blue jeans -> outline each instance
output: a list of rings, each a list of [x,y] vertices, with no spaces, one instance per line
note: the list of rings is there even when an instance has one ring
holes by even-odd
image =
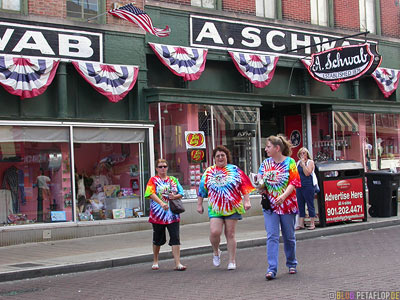
[[[263,210],[265,227],[267,234],[267,252],[268,268],[267,273],[272,272],[275,276],[277,272],[278,268],[279,246],[280,226],[281,228],[284,245],[284,250],[286,257],[286,266],[289,268],[294,267],[295,269],[297,265],[296,252],[296,243],[295,232],[296,214],[288,214],[280,215],[270,211]]]
[[[296,191],[297,200],[299,209],[299,217],[305,218],[305,205],[307,204],[309,215],[312,218],[316,216],[315,212],[314,201],[314,192],[315,194],[314,186],[307,186],[305,187],[297,188]]]

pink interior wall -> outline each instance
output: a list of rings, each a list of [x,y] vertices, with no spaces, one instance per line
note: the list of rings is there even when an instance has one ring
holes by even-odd
[[[86,173],[87,177],[98,174],[96,168],[101,160],[109,156],[121,155],[121,144],[91,144],[81,144],[74,149],[76,173],[81,174]],[[101,171],[101,174],[108,175],[112,184],[120,185],[121,188],[127,188],[131,187],[131,179],[133,179],[130,175],[130,166],[134,164],[138,166],[139,158],[138,144],[129,144],[130,154],[123,162],[116,163],[108,173],[104,167]]]

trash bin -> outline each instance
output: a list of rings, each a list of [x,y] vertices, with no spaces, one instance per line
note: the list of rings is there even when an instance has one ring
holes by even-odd
[[[365,189],[364,167],[359,161],[346,160],[348,161],[332,161],[316,162],[315,172],[317,176],[320,189],[318,196],[318,202],[319,222],[321,227],[325,227],[326,224],[346,221],[359,220],[367,221],[367,215]]]
[[[400,179],[400,173],[393,173],[386,171],[375,171],[366,173],[369,199],[369,203],[371,206],[368,211],[371,217],[386,217],[397,216],[398,210],[398,191]]]

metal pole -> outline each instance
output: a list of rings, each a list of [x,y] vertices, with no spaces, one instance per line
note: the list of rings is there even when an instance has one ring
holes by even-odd
[[[71,182],[72,184],[71,189],[72,209],[73,219],[75,223],[78,221],[77,216],[76,206],[77,204],[76,200],[75,175],[75,166],[74,145],[74,141],[73,139],[74,135],[73,130],[73,126],[69,126],[69,131],[70,139],[69,143],[70,149],[70,162]]]
[[[306,105],[306,119],[307,137],[307,146],[308,150],[310,153],[311,158],[313,158],[313,154],[312,139],[312,130],[311,117],[310,104],[308,103],[304,105]]]
[[[159,101],[158,106],[158,112],[159,130],[159,136],[160,154],[160,158],[163,158],[163,145],[162,126],[161,111],[161,106]]]
[[[335,113],[336,112],[332,111],[332,133],[333,141],[332,139],[333,143],[333,160],[336,160],[336,146],[335,129]]]
[[[107,11],[103,13],[87,19],[85,20],[88,21],[95,19],[108,13],[108,11]]]

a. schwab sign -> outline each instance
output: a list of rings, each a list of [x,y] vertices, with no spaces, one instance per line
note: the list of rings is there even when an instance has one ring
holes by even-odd
[[[377,53],[375,45],[364,44],[360,45],[353,45],[336,48],[318,53],[312,54],[311,59],[311,63],[306,67],[313,78],[319,81],[330,84],[339,83],[354,80],[364,75],[370,75],[379,65],[381,61],[381,56]]]
[[[225,19],[211,18],[202,16],[190,15],[190,42],[192,46],[196,46],[210,48],[225,50],[234,50],[248,52],[263,52],[275,54],[281,56],[291,56],[302,57],[311,55],[311,53],[319,52],[337,47],[355,44],[359,44],[361,40],[354,39],[350,39],[335,41],[330,40],[341,37],[314,32],[310,32],[279,27],[268,25],[264,25]],[[292,52],[287,52],[287,50],[295,49],[320,43],[323,42],[328,42],[321,45],[310,47]]]
[[[77,30],[70,27],[63,26],[63,28],[40,26],[7,22],[0,22],[0,54],[4,54],[28,56],[50,57],[54,58],[82,60],[88,61],[99,62],[103,61],[103,41],[102,33]]]

